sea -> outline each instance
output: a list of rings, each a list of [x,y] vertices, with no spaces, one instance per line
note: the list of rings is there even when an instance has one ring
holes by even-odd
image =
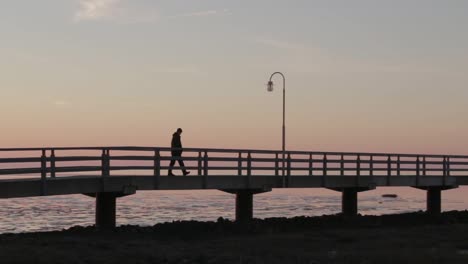
[[[235,195],[213,190],[192,190],[188,191],[140,191],[133,195],[117,199],[117,225],[130,225],[151,226],[157,223],[187,220],[206,221],[215,221],[220,217],[231,220],[235,218]],[[5,199],[0,199],[0,233],[13,233],[57,231],[76,226],[89,226],[94,224],[95,216],[95,199],[82,195],[55,196]],[[314,216],[338,214],[341,210],[341,193],[329,189],[278,189],[271,192],[254,195],[254,217],[262,219],[276,217]],[[426,192],[415,188],[383,187],[375,190],[359,193],[358,200],[358,210],[361,215],[373,215],[394,214],[426,210]],[[462,187],[442,192],[442,207],[443,211],[462,210],[468,210],[468,187]],[[397,198],[386,198],[383,194],[396,194]]]

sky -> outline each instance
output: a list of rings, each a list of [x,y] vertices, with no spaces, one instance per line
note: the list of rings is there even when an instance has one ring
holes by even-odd
[[[468,154],[468,32],[468,0],[354,0],[289,0],[239,0],[235,1],[219,0],[1,0],[0,5],[0,141],[0,147],[93,146],[168,146],[173,132],[180,126],[184,131],[182,138],[185,147],[281,149],[282,95],[282,78],[274,77],[275,89],[272,93],[267,92],[266,85],[272,72],[281,71],[286,77],[286,114],[287,150]]]

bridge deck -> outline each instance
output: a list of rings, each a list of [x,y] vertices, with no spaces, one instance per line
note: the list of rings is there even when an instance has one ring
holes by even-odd
[[[246,189],[266,191],[276,188],[283,188],[281,176],[256,176],[250,178],[246,176],[224,176],[212,176],[160,177],[159,180],[150,176],[118,176],[103,178],[99,176],[75,176],[52,178],[46,179],[45,192],[43,188],[43,181],[39,179],[16,179],[0,180],[0,198],[11,198],[47,195],[89,194],[101,192],[121,192],[125,194],[131,194],[136,191],[153,190],[200,190],[205,189],[228,190],[239,190]],[[416,187],[423,188],[440,186],[448,189],[463,185],[468,185],[468,176],[445,177],[437,176],[425,176],[418,181],[417,176],[407,176],[391,177],[389,182],[387,176],[363,176],[359,177],[353,176],[329,176],[324,183],[322,176],[291,176],[288,188],[327,188],[331,189],[354,188],[372,189],[378,187],[388,186],[399,187]]]

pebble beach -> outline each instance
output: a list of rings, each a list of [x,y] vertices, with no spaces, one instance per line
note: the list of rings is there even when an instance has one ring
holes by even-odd
[[[449,211],[433,217],[421,211],[412,213],[390,215],[346,217],[341,214],[310,217],[277,218],[257,219],[248,224],[239,224],[224,218],[209,222],[189,221],[175,221],[168,223],[159,223],[152,226],[123,225],[112,231],[97,230],[92,226],[75,226],[61,231],[9,234],[0,234],[0,257],[3,263],[170,263],[287,263],[301,264],[324,263],[468,263],[468,211]]]

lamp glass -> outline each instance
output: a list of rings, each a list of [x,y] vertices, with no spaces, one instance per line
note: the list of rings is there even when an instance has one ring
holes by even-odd
[[[269,92],[273,92],[273,87],[274,85],[272,81],[269,81],[267,85],[267,91]]]

